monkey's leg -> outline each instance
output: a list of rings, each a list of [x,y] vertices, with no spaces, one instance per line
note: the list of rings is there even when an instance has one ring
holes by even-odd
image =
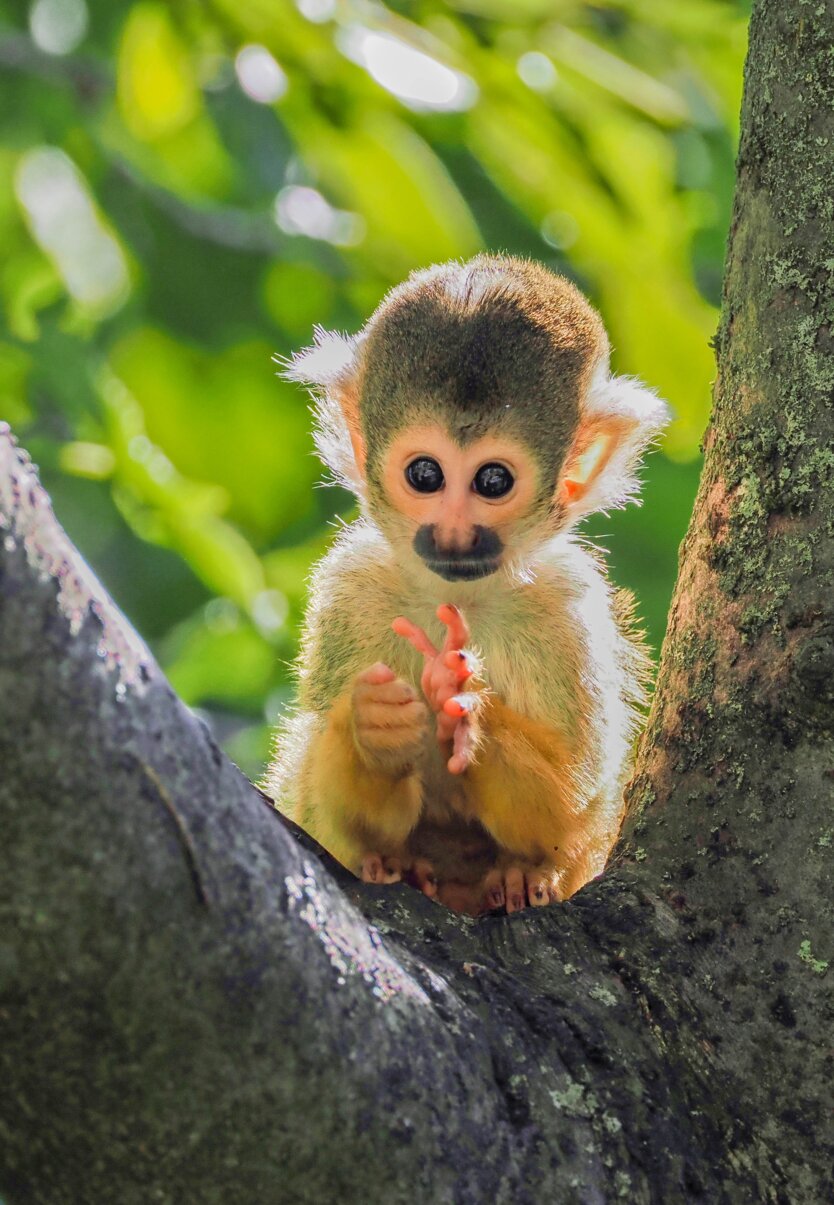
[[[437,739],[448,754],[447,769],[459,777],[472,812],[504,851],[492,875],[485,879],[476,911],[490,910],[505,903],[509,911],[566,898],[562,877],[587,842],[582,830],[591,815],[580,813],[584,801],[569,770],[576,757],[558,731],[521,715],[484,691],[478,680],[478,657],[465,647],[470,633],[463,614],[452,605],[441,605],[436,613],[448,630],[442,651],[437,649],[421,627],[401,616],[391,626],[425,657],[421,687],[436,717]],[[468,896],[464,907],[450,893],[449,884],[441,884],[440,899],[459,911],[473,911]]]
[[[483,886],[485,909],[506,905],[508,911],[517,911],[528,903],[538,907],[567,897],[565,872],[577,864],[577,851],[587,843],[584,826],[588,821],[570,767],[574,759],[565,739],[555,730],[521,715],[493,696],[487,697],[477,718],[477,754],[460,779],[473,812],[503,850],[496,866],[485,878]]]
[[[418,820],[422,806],[422,788],[417,766],[425,737],[427,711],[408,684],[397,679],[388,667],[376,664],[359,676],[351,689],[338,697],[327,716],[326,725],[309,744],[302,772],[302,802],[298,809],[300,822],[347,867],[367,882],[398,882],[410,864],[405,842]]]

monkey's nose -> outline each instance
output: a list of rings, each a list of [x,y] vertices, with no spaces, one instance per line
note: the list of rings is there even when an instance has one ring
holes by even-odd
[[[454,529],[442,533],[435,525],[421,525],[415,534],[413,544],[414,550],[425,562],[432,571],[447,580],[475,579],[492,573],[498,568],[503,547],[501,539],[493,529],[477,525],[464,530]]]
[[[475,553],[478,549],[481,539],[481,530],[477,526],[472,528],[464,529],[457,528],[446,531],[439,529],[435,531],[435,542],[439,552],[445,555],[460,556]]]

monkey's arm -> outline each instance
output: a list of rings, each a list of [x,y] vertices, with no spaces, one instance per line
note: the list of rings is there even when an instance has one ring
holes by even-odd
[[[359,675],[352,687],[342,692],[318,723],[307,726],[295,774],[284,790],[292,797],[294,818],[349,869],[372,880],[394,876],[407,836],[418,820],[421,804],[420,780],[415,768],[425,729],[425,707],[415,699],[413,690],[384,665],[376,665]],[[370,857],[377,861],[365,865]]]

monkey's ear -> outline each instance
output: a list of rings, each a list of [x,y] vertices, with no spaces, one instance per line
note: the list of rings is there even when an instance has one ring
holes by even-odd
[[[290,359],[282,362],[282,375],[287,379],[310,386],[314,404],[314,440],[319,457],[332,472],[336,482],[363,498],[365,491],[365,448],[359,420],[359,353],[361,336],[351,337],[314,327],[314,345],[297,353]]]
[[[670,413],[666,403],[635,379],[626,377],[610,377],[606,369],[597,373],[582,407],[579,426],[562,473],[559,487],[560,499],[572,521],[595,511],[621,507],[636,497],[639,490],[637,471],[641,457],[669,420]]]

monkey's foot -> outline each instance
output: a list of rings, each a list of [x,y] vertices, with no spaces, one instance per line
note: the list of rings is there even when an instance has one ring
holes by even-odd
[[[413,864],[406,878],[409,883],[429,898],[436,898],[438,893],[438,881],[432,864],[426,859],[417,859]]]
[[[391,884],[401,881],[403,876],[403,869],[401,860],[396,857],[384,857],[377,853],[367,853],[362,859],[360,871],[360,877],[363,882],[379,884]]]
[[[563,899],[559,884],[559,874],[551,868],[523,869],[517,866],[493,869],[486,876],[483,883],[484,910],[491,911],[505,906],[508,914],[522,910],[527,906],[540,907]]]
[[[478,916],[484,911],[482,904],[482,891],[480,885],[463,883],[457,881],[449,880],[440,883],[437,899],[452,911],[472,916]]]

